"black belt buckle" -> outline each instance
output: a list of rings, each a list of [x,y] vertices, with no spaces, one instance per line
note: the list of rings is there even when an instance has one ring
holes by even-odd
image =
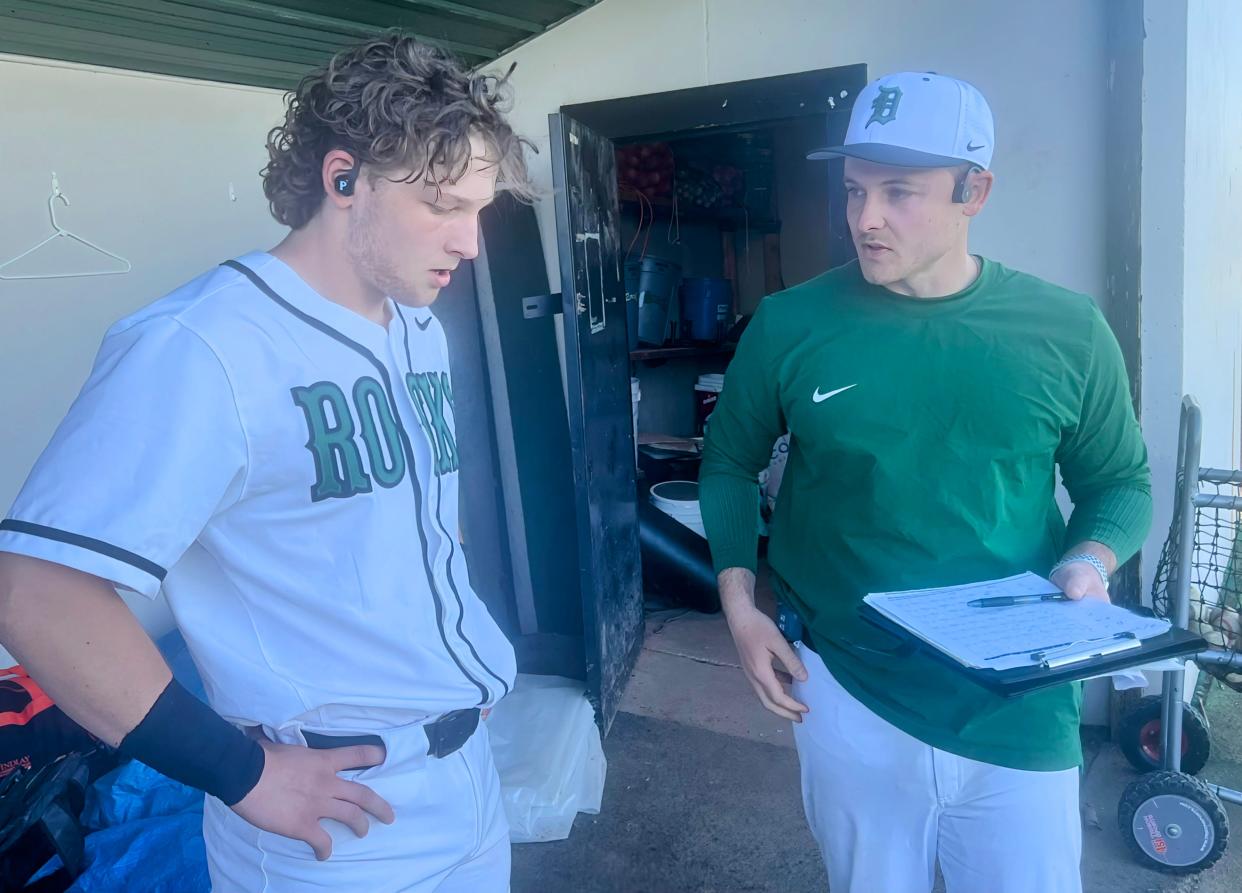
[[[433,757],[444,758],[459,750],[476,730],[480,719],[480,711],[477,707],[451,712],[424,727],[428,740],[428,754]]]

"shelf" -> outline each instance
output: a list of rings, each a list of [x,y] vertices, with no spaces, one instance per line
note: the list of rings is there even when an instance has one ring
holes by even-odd
[[[749,214],[749,220],[745,209],[736,207],[709,209],[681,205],[678,209],[678,218],[684,222],[703,222],[714,223],[724,230],[748,230],[755,233],[778,233],[782,230],[780,221],[763,218],[753,213]],[[650,199],[651,209],[666,216],[671,216],[673,208],[673,200],[666,198]],[[634,198],[621,198],[620,203],[621,210],[638,215],[641,203]]]
[[[736,349],[736,344],[679,346],[655,348],[641,348],[630,353],[631,360],[642,361],[725,356],[733,354]]]

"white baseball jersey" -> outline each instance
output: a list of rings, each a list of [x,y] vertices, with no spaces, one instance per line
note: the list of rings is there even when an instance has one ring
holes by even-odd
[[[208,272],[111,328],[83,390],[37,463],[0,531],[0,548],[71,566],[151,597],[163,587],[217,712],[238,723],[365,731],[426,719],[455,709],[493,704],[511,688],[516,668],[512,649],[469,584],[458,529],[458,458],[445,336],[430,311],[391,304],[392,322],[384,328],[315,293],[293,270],[269,254],[255,253]]]

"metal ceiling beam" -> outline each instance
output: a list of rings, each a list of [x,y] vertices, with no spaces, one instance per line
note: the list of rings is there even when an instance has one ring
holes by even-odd
[[[192,25],[165,25],[127,14],[121,16],[115,8],[100,0],[68,0],[53,6],[39,0],[5,0],[4,9],[23,20],[70,27],[120,38],[136,38],[160,45],[264,59],[277,59],[310,67],[321,64],[323,53],[256,39],[253,34],[242,38],[195,29]]]
[[[359,36],[370,37],[400,23],[396,22],[389,26],[381,26],[292,9],[259,0],[209,0],[212,5],[235,10],[259,17],[311,28],[334,30]],[[495,58],[498,54],[497,49],[417,32],[410,29],[418,38],[464,54],[488,59]]]
[[[448,0],[401,0],[402,5],[446,12],[454,15],[478,20],[489,24],[498,25],[533,34],[542,32],[545,27],[537,22],[470,6]]]
[[[394,27],[458,54],[467,66],[479,70],[505,52],[540,36],[598,0],[510,0],[478,3],[472,0],[83,0],[0,0],[0,51],[147,72],[287,89],[345,44],[375,36]]]
[[[292,29],[280,23],[237,13],[202,7],[197,4],[165,0],[107,0],[107,7],[142,24],[151,23],[194,30],[206,34],[243,38],[282,46],[297,47],[316,53],[333,53],[343,44],[360,36],[341,32],[330,32],[320,29]],[[142,33],[139,27],[134,33],[134,37]],[[71,4],[74,0],[60,0]]]
[[[196,9],[204,16],[210,17],[220,11],[231,11],[252,21],[282,23],[286,26],[292,24],[301,26],[308,30],[329,31],[352,37],[370,37],[383,31],[384,27],[351,20],[289,10],[256,0],[180,0],[170,0],[179,7]],[[288,14],[279,15],[280,11]]]
[[[404,6],[400,0],[296,0],[250,0],[260,5],[388,28],[396,28],[425,37],[437,36],[442,39],[488,48],[496,55],[523,34],[512,29],[475,20],[458,18],[445,14]],[[216,0],[198,0],[204,5],[210,5]]]
[[[42,58],[53,58],[114,68],[212,80],[226,80],[258,86],[286,89],[305,73],[305,67],[276,61],[244,58],[177,47],[164,47],[137,39],[124,39],[66,26],[6,19],[0,29],[0,51]]]

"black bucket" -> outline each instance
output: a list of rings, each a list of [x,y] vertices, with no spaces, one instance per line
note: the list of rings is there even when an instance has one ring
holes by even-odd
[[[665,342],[669,306],[680,281],[682,267],[676,262],[654,257],[646,257],[626,263],[626,280],[637,282],[638,305],[637,337],[640,342],[658,347]]]

